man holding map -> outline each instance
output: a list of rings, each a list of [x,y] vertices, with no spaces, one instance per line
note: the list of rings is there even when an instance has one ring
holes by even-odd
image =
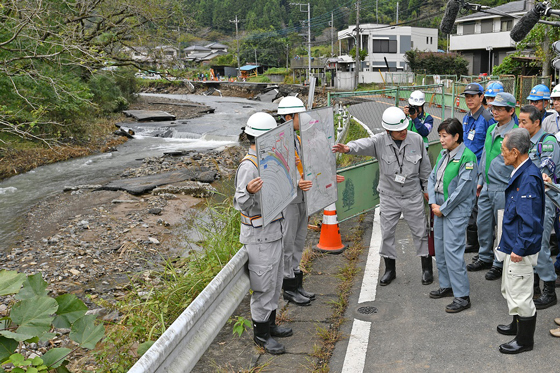
[[[422,284],[427,285],[433,282],[432,260],[428,253],[426,222],[423,198],[427,198],[427,190],[428,178],[431,172],[431,166],[422,137],[418,134],[407,130],[409,122],[403,111],[397,107],[390,107],[384,111],[382,118],[382,126],[386,129],[386,133],[381,133],[368,138],[352,141],[347,144],[336,144],[333,148],[333,152],[372,156],[378,158],[380,174],[378,189],[380,200],[380,223],[382,234],[382,242],[380,254],[384,259],[385,265],[385,273],[379,283],[383,286],[390,284],[396,277],[395,265],[397,254],[395,246],[395,236],[396,226],[402,213],[411,231],[417,251],[417,255],[421,257],[422,271]]]
[[[303,280],[303,273],[299,267],[303,252],[306,238],[308,218],[306,210],[306,205],[304,192],[310,189],[312,185],[312,181],[303,179],[303,167],[301,159],[301,140],[299,136],[295,136],[295,155],[298,181],[297,196],[288,206],[285,211],[285,230],[283,242],[284,250],[284,266],[283,295],[284,299],[301,306],[310,305],[310,301],[315,299],[315,294],[305,291],[302,286]],[[278,108],[278,113],[286,121],[293,120],[293,130],[298,132],[300,124],[300,113],[306,111],[304,104],[299,98],[291,96],[287,96],[280,101]]]
[[[274,118],[266,113],[259,112],[254,114],[250,117],[244,130],[245,134],[251,145],[248,153],[241,162],[237,170],[235,182],[234,208],[241,213],[240,241],[246,248],[248,255],[248,265],[250,281],[250,286],[252,290],[250,307],[254,333],[254,342],[264,348],[266,352],[273,354],[281,354],[285,352],[285,346],[276,341],[273,337],[287,337],[293,334],[291,329],[276,325],[276,314],[283,276],[282,246],[283,230],[283,215],[276,216],[269,224],[264,225],[260,200],[264,180],[259,175],[255,139],[268,131],[276,128],[277,124]]]

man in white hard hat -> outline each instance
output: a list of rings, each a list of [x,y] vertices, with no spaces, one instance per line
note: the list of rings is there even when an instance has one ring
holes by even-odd
[[[427,190],[428,178],[431,172],[431,166],[422,137],[418,134],[407,130],[409,121],[402,109],[395,107],[390,107],[382,115],[382,125],[387,131],[369,138],[365,138],[350,142],[346,145],[338,143],[333,148],[333,152],[372,156],[378,158],[380,176],[377,190],[380,196],[380,222],[382,234],[382,242],[380,254],[384,259],[385,265],[385,272],[380,281],[380,285],[384,286],[390,284],[396,277],[395,263],[397,256],[395,245],[395,236],[396,226],[402,213],[411,231],[418,256],[421,256],[422,272],[422,284],[427,285],[433,283],[432,260],[428,253],[426,222],[423,197],[427,199]]]
[[[250,280],[250,286],[252,290],[251,301],[251,316],[253,321],[254,339],[255,343],[271,354],[281,354],[285,352],[285,347],[271,337],[287,337],[293,334],[292,329],[276,326],[276,311],[283,279],[282,240],[282,214],[266,226],[262,224],[261,208],[258,195],[263,185],[263,181],[258,174],[255,138],[278,125],[276,121],[270,114],[260,112],[254,114],[250,117],[244,130],[246,137],[250,143],[250,149],[239,165],[235,180],[234,208],[241,213],[240,241],[246,248],[248,255],[248,264]]]
[[[554,110],[554,112],[543,119],[542,126],[543,130],[547,133],[554,134],[558,138],[560,138],[560,135],[556,135],[560,132],[560,85],[556,85],[550,95],[552,102],[552,107]]]
[[[420,134],[423,138],[426,148],[429,146],[428,136],[433,127],[433,117],[424,111],[425,95],[422,91],[417,90],[412,92],[408,100],[409,104],[404,109],[404,113],[411,119],[409,122],[408,130]]]
[[[310,301],[315,299],[315,294],[308,292],[303,289],[303,273],[299,267],[303,252],[306,238],[308,220],[304,192],[310,189],[312,185],[312,181],[303,179],[303,166],[300,159],[301,147],[301,139],[296,134],[295,138],[296,160],[296,164],[299,176],[297,193],[297,197],[288,206],[285,211],[285,228],[283,244],[284,246],[284,264],[283,293],[283,298],[298,305],[305,306],[310,305]],[[300,127],[300,116],[302,112],[306,111],[304,104],[299,98],[292,96],[288,96],[279,101],[278,113],[286,121],[293,120],[293,125],[294,131],[298,131]]]

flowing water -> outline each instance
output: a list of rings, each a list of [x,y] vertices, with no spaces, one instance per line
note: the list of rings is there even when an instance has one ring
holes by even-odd
[[[235,142],[237,137],[249,116],[255,112],[265,110],[274,111],[276,104],[253,101],[240,98],[188,95],[151,95],[161,97],[186,99],[216,108],[215,113],[192,119],[169,122],[152,122],[148,124],[128,124],[137,134],[135,138],[119,146],[115,152],[105,153],[39,167],[27,173],[15,176],[0,183],[0,252],[10,248],[16,241],[25,238],[22,229],[25,216],[32,206],[44,199],[62,191],[65,186],[104,184],[119,177],[124,169],[140,165],[144,157],[161,156],[164,152],[213,149]],[[154,134],[162,134],[162,127],[169,137],[152,137]]]

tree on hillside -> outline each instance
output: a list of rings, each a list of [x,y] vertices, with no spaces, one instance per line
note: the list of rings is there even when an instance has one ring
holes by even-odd
[[[255,33],[244,39],[240,45],[240,58],[242,63],[255,62],[255,53],[258,64],[262,65],[277,67],[285,66],[286,58],[286,38],[280,38],[273,33],[268,33],[261,32],[259,33]]]
[[[4,0],[0,6],[0,92],[2,99],[0,106],[0,131],[49,142],[49,136],[60,132],[56,128],[65,125],[74,118],[81,117],[91,104],[92,95],[86,85],[88,79],[97,70],[105,66],[110,61],[115,61],[118,66],[132,63],[128,56],[119,55],[121,48],[145,40],[144,33],[153,33],[166,22],[157,23],[165,19],[170,5],[179,1],[151,0],[100,0],[91,2],[50,0]]]

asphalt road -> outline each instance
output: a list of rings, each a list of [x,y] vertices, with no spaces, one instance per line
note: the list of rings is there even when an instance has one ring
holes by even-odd
[[[421,285],[421,260],[416,256],[411,234],[405,221],[400,220],[396,239],[399,256],[397,263],[397,278],[389,286],[379,287],[378,276],[384,272],[384,266],[378,255],[379,245],[378,215],[375,215],[370,251],[362,261],[366,275],[356,282],[346,315],[348,322],[344,324],[342,332],[346,338],[337,343],[330,365],[330,372],[502,372],[557,371],[560,340],[549,335],[549,329],[556,327],[552,319],[560,316],[560,307],[557,305],[538,312],[534,350],[517,355],[503,355],[498,350],[499,345],[513,339],[496,332],[496,325],[512,321],[500,291],[500,280],[488,281],[484,279],[485,271],[468,273],[471,286],[471,308],[458,314],[447,314],[444,307],[451,302],[453,298],[432,299],[427,296],[430,291],[438,288],[436,264],[434,260],[434,274],[436,279],[432,285]],[[361,307],[375,307],[376,313],[362,314],[356,310]],[[465,254],[467,263],[471,262],[472,254]],[[364,278],[367,285],[362,289]],[[369,268],[364,267],[369,260]]]

